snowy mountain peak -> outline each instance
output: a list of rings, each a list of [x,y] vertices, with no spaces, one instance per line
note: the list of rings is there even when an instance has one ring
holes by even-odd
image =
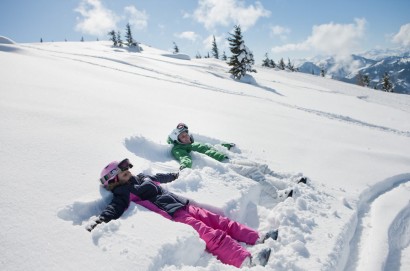
[[[350,58],[341,60],[331,57],[323,58],[317,57],[312,61],[304,62],[299,60],[299,71],[318,75],[320,70],[324,69],[328,77],[357,85],[357,78],[358,74],[367,75],[372,82],[369,88],[374,88],[381,89],[381,79],[385,73],[388,73],[394,86],[394,92],[406,94],[410,94],[410,65],[409,60],[410,51],[400,48],[401,49],[389,50],[372,50],[359,55],[351,55]]]

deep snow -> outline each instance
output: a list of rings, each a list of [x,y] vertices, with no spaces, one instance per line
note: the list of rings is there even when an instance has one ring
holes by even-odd
[[[230,157],[267,165],[296,189],[295,197],[273,205],[264,195],[257,183],[235,173],[229,163],[221,163],[199,154],[194,154],[194,167],[181,172],[180,179],[165,186],[176,193],[190,198],[200,205],[221,213],[261,231],[279,227],[279,240],[248,248],[252,253],[264,247],[272,247],[273,253],[266,268],[255,267],[251,270],[371,270],[409,270],[410,217],[409,213],[410,183],[410,96],[385,93],[311,75],[257,68],[258,72],[238,82],[230,78],[226,63],[213,59],[190,59],[142,45],[143,52],[129,51],[125,48],[112,48],[109,42],[99,42],[16,44],[8,38],[0,37],[0,163],[4,181],[0,193],[0,270],[235,270],[204,251],[204,244],[189,226],[169,221],[132,203],[122,218],[99,226],[90,234],[83,227],[90,217],[99,213],[110,198],[110,193],[99,188],[98,175],[107,162],[128,157],[134,164],[133,172],[155,173],[178,170],[178,165],[170,155],[166,139],[169,132],[181,121],[187,123],[196,139],[214,144],[227,141],[236,143],[237,147],[227,153]],[[310,179],[307,185],[295,185],[292,180],[303,175]]]

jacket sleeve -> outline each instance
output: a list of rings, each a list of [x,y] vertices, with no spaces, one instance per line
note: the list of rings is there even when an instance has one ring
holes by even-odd
[[[221,161],[227,158],[228,157],[224,154],[209,146],[205,144],[194,142],[192,145],[192,150],[195,151],[202,153],[218,161]]]
[[[179,175],[178,173],[165,173],[167,174],[161,173],[159,173],[154,176],[153,175],[153,179],[159,182],[160,183],[168,183],[173,181],[177,179]]]
[[[172,149],[171,153],[179,162],[181,166],[182,167],[187,168],[191,168],[192,166],[192,159],[188,151],[181,147],[177,145],[175,145]]]
[[[127,190],[125,185],[124,187],[118,187],[115,192],[112,200],[110,203],[100,215],[99,218],[102,222],[108,222],[112,220],[118,219],[124,212],[128,207],[129,203],[129,190]]]

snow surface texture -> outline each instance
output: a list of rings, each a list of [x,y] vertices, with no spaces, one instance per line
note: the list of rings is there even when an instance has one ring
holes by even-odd
[[[193,154],[194,167],[182,171],[179,180],[166,185],[167,189],[191,199],[197,204],[223,214],[262,232],[278,226],[279,240],[247,248],[254,253],[265,247],[273,248],[267,267],[254,267],[250,270],[410,270],[410,212],[410,96],[385,93],[311,75],[259,68],[240,82],[231,79],[225,62],[213,59],[193,59],[169,57],[169,53],[142,45],[142,52],[129,51],[125,48],[114,48],[107,42],[17,44],[5,37],[0,37],[0,161],[3,183],[0,193],[0,270],[237,270],[231,266],[225,265],[204,250],[205,244],[190,226],[170,221],[135,204],[131,205],[120,219],[98,226],[91,234],[83,228],[91,216],[98,215],[110,199],[111,193],[99,188],[98,176],[101,170],[108,162],[128,157],[134,164],[133,173],[177,172],[179,164],[171,158],[166,140],[168,134],[181,120],[189,126],[197,141],[210,143],[233,142],[238,145],[230,151],[220,148],[232,158],[268,166],[277,173],[277,177],[267,176],[270,181],[284,180],[295,189],[295,196],[278,203],[271,203],[257,183],[234,172],[230,163],[221,163],[200,154]],[[295,185],[294,180],[303,175],[309,178],[308,184]]]

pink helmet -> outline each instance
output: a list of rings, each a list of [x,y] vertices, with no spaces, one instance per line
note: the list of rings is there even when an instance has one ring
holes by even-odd
[[[107,187],[110,182],[110,181],[115,179],[115,182],[117,176],[120,172],[128,170],[128,169],[133,167],[133,166],[129,161],[128,159],[125,159],[120,162],[114,161],[108,164],[102,171],[100,175],[100,182],[104,185],[102,186]]]

